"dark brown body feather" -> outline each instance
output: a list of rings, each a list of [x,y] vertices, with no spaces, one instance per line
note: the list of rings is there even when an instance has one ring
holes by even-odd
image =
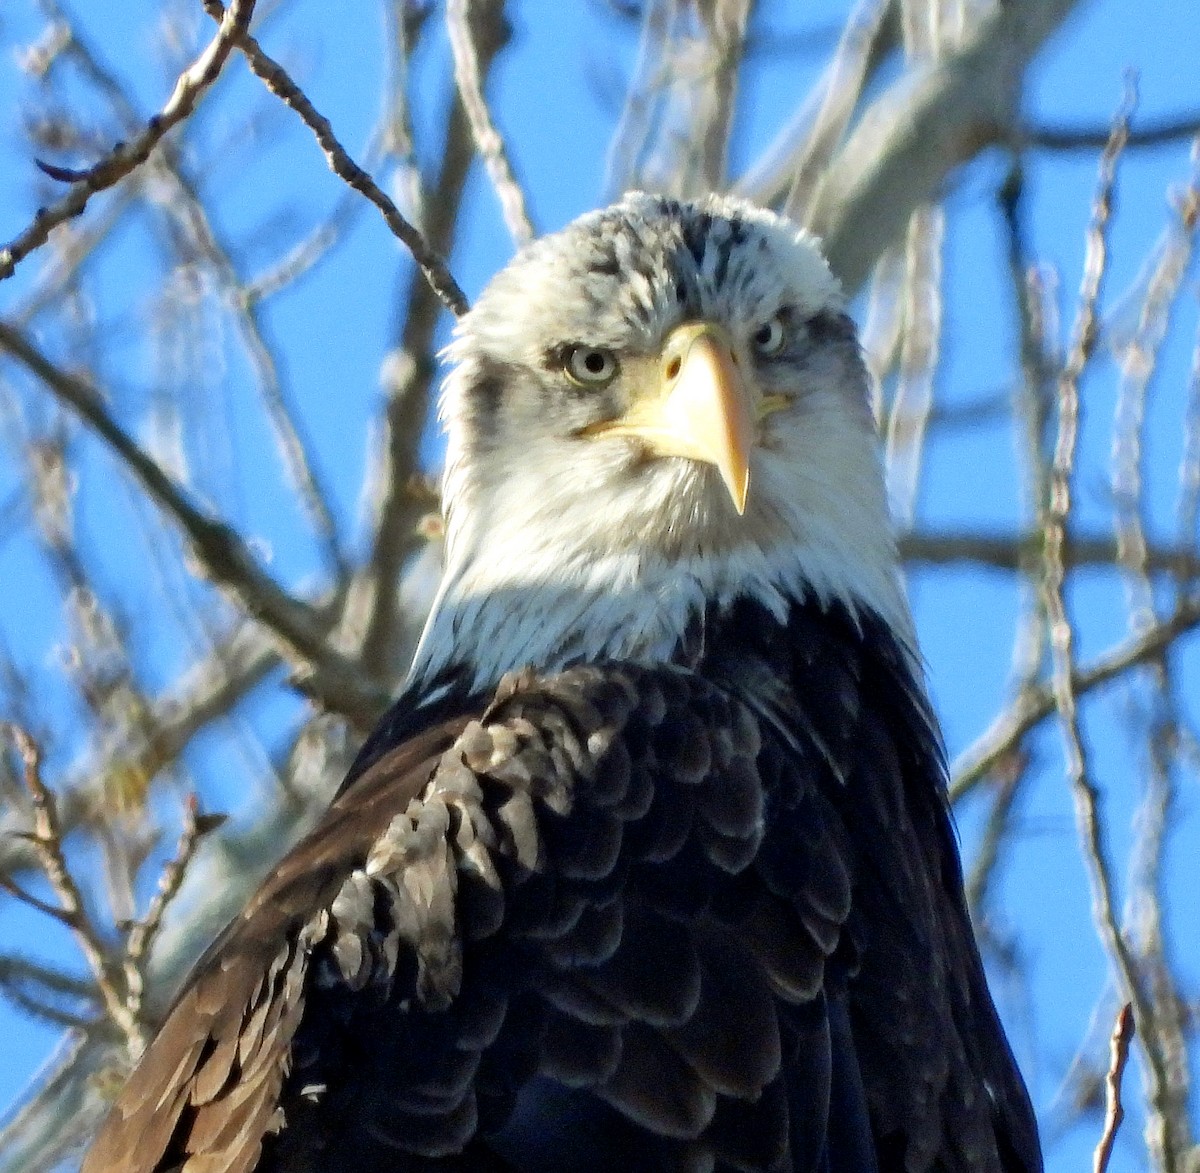
[[[83,1173],[353,1170],[753,1170],[1040,1170],[1033,1114],[990,1002],[962,898],[960,870],[944,798],[939,745],[904,658],[882,625],[798,605],[785,628],[748,603],[705,625],[678,666],[608,665],[507,681],[493,701],[414,735],[412,710],[400,708],[369,743],[360,769],[315,832],[294,849],[200,963],[88,1154]]]

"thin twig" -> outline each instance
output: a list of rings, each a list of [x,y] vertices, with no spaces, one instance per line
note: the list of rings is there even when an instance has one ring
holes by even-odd
[[[46,439],[27,437],[23,445],[28,472],[26,477],[44,553],[61,591],[64,611],[72,631],[68,653],[62,658],[65,670],[104,740],[124,741],[144,736],[148,707],[131,662],[128,636],[116,607],[106,600],[81,552],[81,537],[71,489],[73,472],[62,427]],[[96,823],[104,849],[105,875],[111,905],[117,918],[132,916],[135,865],[131,858],[129,837],[121,833],[121,819],[101,816]],[[140,804],[145,789],[137,786],[134,805]],[[59,810],[59,829],[70,825]]]
[[[908,564],[945,566],[958,563],[1003,571],[1019,571],[1036,567],[1042,556],[1045,535],[1039,530],[1013,533],[960,532],[925,529],[899,537],[901,560]],[[1113,567],[1117,557],[1117,543],[1111,536],[1071,534],[1064,537],[1062,556],[1066,567]],[[1161,574],[1200,574],[1200,555],[1193,540],[1173,545],[1149,544],[1146,549],[1146,566],[1149,571]]]
[[[1020,356],[1022,377],[1017,385],[1013,409],[1021,425],[1021,455],[1026,513],[1042,528],[1048,493],[1047,431],[1054,373],[1059,366],[1054,353],[1058,331],[1055,296],[1040,268],[1031,262],[1023,218],[1025,192],[1024,169],[1021,160],[1016,158],[997,195],[1003,221],[1007,246],[1008,275],[1020,327]]]
[[[96,988],[92,983],[20,956],[0,953],[0,991],[26,1012],[59,1027],[78,1028],[90,1025],[95,1016]],[[80,1012],[74,1013],[58,1004],[61,999],[80,1004]]]
[[[1127,1002],[1118,1013],[1110,1039],[1110,1061],[1105,1080],[1106,1105],[1104,1127],[1093,1157],[1093,1173],[1106,1173],[1110,1162],[1117,1134],[1125,1115],[1122,1100],[1122,1082],[1135,1029],[1135,1023],[1132,1006]]]
[[[131,745],[124,741],[113,748],[83,758],[66,772],[66,780],[58,788],[58,814],[62,831],[68,835],[77,825],[90,823],[112,803],[112,779],[118,775],[150,780],[169,763],[177,760],[198,733],[225,714],[271,670],[279,665],[278,651],[261,626],[244,621],[218,643],[211,655],[188,667],[172,685],[149,702],[138,741]],[[27,840],[12,832],[18,824],[7,814],[0,816],[0,877],[12,875],[37,864]]]
[[[268,342],[266,327],[258,307],[262,294],[243,283],[229,249],[222,243],[193,184],[186,173],[179,151],[168,142],[155,158],[150,174],[165,178],[170,195],[159,203],[180,221],[197,249],[224,287],[228,304],[237,316],[249,358],[257,374],[270,425],[274,428],[286,469],[324,549],[329,564],[339,579],[345,576],[346,568],[328,500],[329,496],[315,469],[313,459],[280,375],[280,363]],[[114,73],[103,64],[94,48],[84,39],[56,0],[42,0],[43,9],[65,32],[64,50],[113,106],[118,116],[131,129],[141,123],[135,105]],[[304,260],[312,264],[316,255],[305,253]]]
[[[1014,633],[1011,676],[1018,698],[1036,687],[1045,656],[1047,631],[1038,580],[1048,498],[1047,422],[1053,373],[1058,367],[1053,350],[1058,333],[1057,306],[1053,291],[1042,270],[1031,262],[1023,220],[1024,198],[1024,171],[1019,157],[1015,159],[997,194],[1007,242],[1007,273],[1019,324],[1021,376],[1011,397],[1011,410],[1018,427],[1018,461],[1022,476],[1022,510],[1036,527],[1039,557],[1020,566],[1018,618]],[[1019,791],[1030,778],[1030,753],[1018,742],[993,771],[996,794],[978,857],[969,875],[969,892],[974,891],[981,906],[992,870],[996,866],[999,845],[1010,825]],[[1074,555],[1064,549],[1063,556],[1072,566]]]
[[[1167,1077],[1152,1083],[1146,1129],[1152,1152],[1182,1154],[1193,1148],[1189,1116],[1190,1078],[1186,1016],[1179,980],[1171,967],[1165,912],[1168,905],[1165,866],[1169,835],[1178,824],[1179,813],[1176,752],[1182,718],[1174,673],[1176,658],[1167,650],[1151,667],[1145,791],[1134,817],[1135,841],[1131,853],[1126,910],[1126,933],[1138,954],[1140,972],[1145,975],[1146,995],[1154,1009],[1154,1021],[1142,1024],[1142,1047],[1155,1050]],[[1145,1037],[1153,1029],[1153,1038]]]
[[[1200,517],[1200,323],[1198,321],[1193,342],[1188,382],[1187,403],[1184,413],[1184,441],[1178,476],[1179,489],[1175,512],[1177,537],[1181,544],[1194,548],[1200,535],[1198,524]],[[1200,190],[1200,137],[1192,144],[1191,161],[1193,178],[1190,187],[1193,198]],[[1180,590],[1190,587],[1196,574],[1181,568],[1177,574]],[[1195,209],[1188,209],[1191,214],[1195,215]]]
[[[57,0],[39,0],[39,5],[46,19],[52,22],[62,38],[61,53],[72,60],[91,84],[104,95],[130,130],[140,125],[141,116],[114,72],[103,64],[93,47],[79,35],[77,23]]]
[[[1179,472],[1179,493],[1176,508],[1176,531],[1181,547],[1194,548],[1200,531],[1200,323],[1198,321],[1192,347],[1187,403],[1184,415],[1184,443]],[[1197,573],[1182,566],[1177,572],[1182,587],[1188,586]]]
[[[1197,223],[1200,218],[1200,173],[1193,176],[1192,184],[1172,200],[1171,219],[1146,280],[1136,327],[1118,351],[1122,375],[1115,412],[1111,461],[1111,479],[1114,507],[1114,527],[1118,540],[1118,562],[1125,572],[1131,631],[1153,620],[1154,597],[1148,573],[1148,543],[1144,513],[1144,455],[1149,391],[1178,290],[1191,261]]]
[[[444,255],[448,253],[445,243],[430,231],[430,212],[417,153],[409,88],[415,80],[412,57],[433,12],[433,5],[414,5],[408,0],[383,0],[388,48],[384,81],[383,113],[380,127],[383,158],[393,167],[392,189],[398,194],[400,203],[434,249]],[[460,103],[450,99],[450,109],[465,116]]]
[[[1026,128],[1021,135],[1022,141],[1030,146],[1050,150],[1066,151],[1075,150],[1100,150],[1106,146],[1111,128],[1074,128],[1041,126]],[[1190,112],[1186,114],[1160,120],[1130,131],[1125,147],[1150,147],[1164,145],[1195,137],[1200,131],[1200,113]]]
[[[40,770],[41,751],[31,737],[20,727],[9,725],[7,731],[23,761],[25,782],[31,800],[34,824],[32,835],[42,869],[59,903],[59,917],[71,930],[95,979],[107,1015],[121,1031],[132,1054],[140,1053],[145,1043],[144,1027],[126,1005],[120,990],[119,972],[111,962],[86,912],[82,897],[64,858],[62,838],[53,796],[42,780]]]
[[[970,870],[965,877],[964,892],[973,923],[980,926],[985,922],[987,899],[991,882],[1001,859],[1002,851],[1011,827],[1015,804],[1022,782],[1028,775],[1028,758],[1017,751],[1006,761],[1003,769],[998,768],[991,808],[988,812]]]
[[[956,803],[973,791],[1020,743],[1027,734],[1056,710],[1053,690],[1043,685],[1032,688],[1017,698],[1013,705],[996,719],[986,732],[961,754],[953,766],[950,799]],[[1095,660],[1090,667],[1072,669],[1070,687],[1074,695],[1078,698],[1110,682],[1130,669],[1157,658],[1182,635],[1200,626],[1200,599],[1179,604],[1173,614],[1148,630],[1126,640]]]
[[[118,456],[160,508],[178,524],[192,544],[197,560],[208,578],[231,593],[243,609],[280,639],[286,653],[302,675],[301,683],[325,704],[362,724],[371,724],[387,705],[387,692],[365,679],[360,667],[328,645],[329,618],[289,593],[259,568],[245,542],[227,523],[199,509],[108,412],[99,393],[90,384],[59,369],[23,335],[0,320],[0,349],[7,350],[80,416]]]
[[[340,580],[347,572],[336,525],[329,503],[330,493],[316,470],[309,443],[298,420],[298,416],[281,374],[282,364],[269,340],[267,325],[259,303],[250,294],[229,251],[214,228],[197,190],[179,168],[168,165],[166,170],[173,196],[167,203],[167,211],[183,224],[192,246],[215,275],[236,318],[248,358],[254,370],[269,424],[274,432],[286,472],[320,542],[333,573]]]
[[[424,540],[419,532],[420,520],[437,508],[436,498],[420,475],[420,444],[436,370],[432,357],[439,307],[427,283],[415,272],[397,297],[403,322],[384,370],[385,401],[378,428],[371,429],[364,500],[369,501],[374,522],[369,555],[350,598],[362,602],[362,638],[350,641],[361,649],[362,663],[371,674],[387,679],[407,667],[404,658],[405,617],[400,613],[398,583],[408,561]],[[473,137],[464,109],[449,93],[442,128],[435,139],[438,168],[425,200],[423,225],[432,247],[449,254],[460,224],[460,211],[473,156]],[[481,76],[485,76],[509,34],[502,3],[493,0],[485,7],[476,2],[475,44]],[[407,122],[406,102],[399,96],[400,117]],[[411,129],[403,124],[400,134],[407,143]]]
[[[1096,345],[1100,289],[1107,269],[1107,229],[1112,209],[1117,166],[1137,94],[1131,78],[1098,169],[1100,173],[1089,226],[1079,304],[1065,366],[1059,381],[1059,424],[1051,475],[1043,590],[1051,651],[1051,684],[1066,754],[1068,775],[1091,892],[1095,929],[1114,968],[1123,993],[1132,1004],[1139,1023],[1152,1104],[1167,1102],[1170,1069],[1156,1042],[1155,1007],[1143,989],[1138,962],[1117,921],[1112,868],[1100,813],[1100,795],[1091,774],[1088,752],[1081,733],[1077,700],[1073,685],[1073,631],[1064,600],[1065,571],[1060,552],[1071,509],[1071,489],[1079,422],[1079,383]],[[1179,1166],[1170,1131],[1160,1126],[1147,1132],[1155,1157],[1168,1172]]]
[[[871,380],[872,408],[877,427],[881,430],[886,424],[884,381],[895,366],[898,357],[903,323],[901,292],[905,273],[904,254],[898,246],[888,246],[875,265],[870,284],[865,319],[860,331],[860,342]]]
[[[787,215],[803,224],[809,224],[821,181],[830,159],[840,143],[868,80],[871,66],[876,62],[875,50],[890,4],[879,0],[858,0],[848,17],[833,58],[819,82],[820,102],[811,116],[811,124],[789,160],[791,179],[783,207]],[[742,185],[755,183],[755,178],[742,179]],[[794,127],[785,133],[794,134]]]
[[[525,195],[514,174],[502,136],[495,126],[483,93],[479,58],[476,46],[474,8],[473,0],[447,0],[446,23],[454,61],[456,82],[461,100],[471,127],[476,146],[500,203],[504,221],[515,243],[520,246],[533,239],[535,232],[527,211]]]
[[[184,822],[174,855],[161,872],[156,893],[143,917],[132,926],[126,939],[124,965],[129,1011],[135,1015],[140,1013],[145,986],[145,967],[155,940],[162,926],[163,917],[168,906],[178,893],[202,837],[221,825],[226,820],[224,815],[201,815],[196,795],[190,795],[184,804]]]
[[[904,307],[898,381],[888,417],[885,452],[889,494],[897,523],[903,530],[911,527],[915,515],[927,426],[933,402],[934,382],[939,356],[942,322],[942,250],[946,218],[940,206],[927,204],[915,210],[908,223]]]
[[[252,306],[269,299],[282,290],[294,284],[314,268],[345,236],[357,215],[365,206],[353,192],[346,192],[328,216],[268,267],[245,283],[242,290],[246,305]]]
[[[457,317],[468,310],[467,299],[443,259],[430,248],[422,234],[409,222],[371,176],[353,161],[334,133],[331,125],[281,66],[266,54],[253,36],[242,28],[234,38],[252,70],[275,96],[296,112],[313,133],[332,171],[377,207],[392,233],[406,246],[440,300]],[[228,13],[220,0],[203,0],[206,12],[215,20],[226,21]]]
[[[1177,783],[1179,731],[1185,719],[1177,694],[1179,659],[1168,647],[1146,672],[1145,698],[1125,724],[1145,740],[1144,792],[1135,813],[1124,930],[1137,954],[1154,1020],[1141,1022],[1142,1047],[1153,1052],[1165,1077],[1151,1080],[1146,1129],[1150,1149],[1166,1165],[1193,1148],[1189,1115],[1190,1071],[1180,983],[1171,966],[1166,918],[1165,859],[1169,834],[1178,821]],[[1122,566],[1126,569],[1131,631],[1135,632],[1154,620],[1155,590],[1146,566],[1143,457],[1148,395],[1156,363],[1191,255],[1200,207],[1200,173],[1194,151],[1191,185],[1172,195],[1171,219],[1149,269],[1135,331],[1119,353],[1123,375],[1114,429],[1113,486]],[[1186,478],[1188,453],[1180,470]]]
[[[699,101],[695,101],[689,154],[700,153],[697,180],[702,191],[720,191],[726,188],[730,142],[734,125],[740,68],[746,52],[746,29],[755,0],[718,0],[714,3],[697,5],[697,15],[703,23],[707,58],[703,71],[707,75]]]
[[[93,195],[115,185],[146,160],[165,134],[191,114],[201,96],[217,78],[239,36],[248,28],[256,0],[232,0],[228,10],[222,10],[216,35],[196,60],[181,74],[171,95],[159,113],[148,120],[145,127],[131,142],[120,144],[105,158],[83,171],[75,172],[54,168],[51,173],[73,185],[67,195],[51,206],[39,209],[31,225],[0,251],[0,280],[10,277],[23,259],[46,242],[52,229],[78,215],[84,210]]]
[[[639,43],[632,79],[627,88],[625,102],[610,141],[606,166],[605,190],[613,198],[637,184],[643,155],[650,133],[651,115],[658,93],[663,87],[662,64],[669,38],[672,5],[666,0],[646,0],[642,7]]]
[[[72,917],[60,907],[36,897],[7,876],[0,876],[0,888],[24,905],[69,929],[73,927]],[[21,834],[30,842],[40,864],[42,852],[36,837],[23,832]]]
[[[139,193],[139,185],[135,179],[118,191],[84,222],[63,225],[56,235],[52,248],[43,257],[43,263],[27,295],[11,309],[8,320],[23,329],[48,309],[61,310],[71,288],[116,229],[124,222]]]

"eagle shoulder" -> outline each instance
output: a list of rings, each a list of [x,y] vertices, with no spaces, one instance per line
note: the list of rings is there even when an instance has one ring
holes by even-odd
[[[535,1079],[580,1092],[674,1151],[735,1152],[767,1169],[789,1150],[783,1063],[805,1028],[777,1008],[811,1003],[821,995],[824,968],[850,908],[851,879],[837,828],[815,786],[781,786],[780,752],[749,708],[691,671],[614,665],[508,679],[482,713],[446,724],[384,752],[341,794],[317,829],[289,853],[241,915],[205,955],[117,1103],[84,1164],[85,1173],[113,1170],[303,1168],[302,1152],[325,1168],[332,1153],[367,1170],[387,1152],[429,1160],[462,1151],[484,1135],[521,1147],[518,1096]],[[775,862],[798,833],[811,862],[806,883]]]

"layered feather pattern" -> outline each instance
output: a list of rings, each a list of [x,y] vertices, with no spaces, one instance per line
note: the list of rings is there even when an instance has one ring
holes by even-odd
[[[84,1170],[487,1169],[812,1170],[852,1168],[857,1145],[893,1154],[882,1168],[1019,1169],[1010,1154],[1028,1145],[1027,1124],[952,881],[957,875],[942,796],[924,784],[938,757],[920,702],[903,698],[904,659],[868,660],[847,616],[832,627],[801,611],[775,641],[801,655],[764,648],[756,669],[732,678],[718,638],[701,668],[606,665],[509,678],[476,718],[459,718],[381,755],[342,794],[325,824],[288,856],[271,882],[203,961],[91,1153]],[[791,658],[791,670],[824,696],[808,730],[782,730],[740,694],[777,660]],[[304,876],[323,894],[315,915]]]

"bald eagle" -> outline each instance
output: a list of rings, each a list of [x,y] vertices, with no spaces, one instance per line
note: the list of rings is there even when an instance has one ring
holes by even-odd
[[[782,218],[725,197],[685,203],[636,193],[522,249],[457,325],[440,409],[447,430],[445,576],[405,689],[367,742],[323,820],[280,864],[198,963],[85,1157],[84,1173],[299,1171],[746,1171],[756,1173],[1035,1171],[1042,1167],[1031,1104],[992,1003],[966,909],[946,792],[944,759],[898,574],[862,360],[837,284],[813,241]]]

